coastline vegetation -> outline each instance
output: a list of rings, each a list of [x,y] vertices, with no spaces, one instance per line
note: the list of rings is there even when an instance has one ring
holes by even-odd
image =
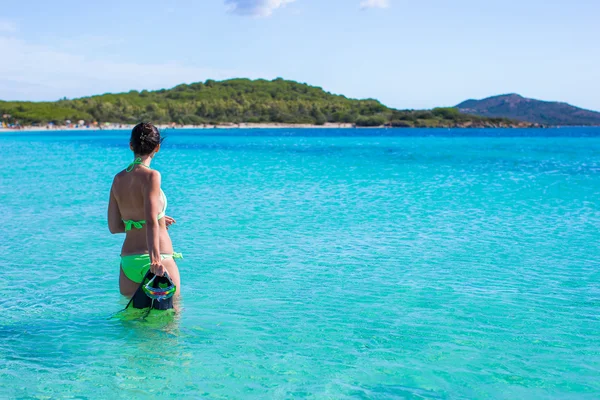
[[[351,124],[362,127],[382,126],[403,127],[512,126],[519,123],[503,118],[488,118],[459,113],[457,108],[438,108],[431,110],[394,110],[373,99],[356,100],[329,93],[320,88],[278,78],[272,81],[264,80],[234,79],[222,81],[208,80],[204,82],[179,85],[171,89],[132,91],[126,93],[98,95],[69,100],[65,99],[53,102],[0,101],[0,114],[5,124],[30,125],[38,126],[50,123],[61,125],[67,121],[83,121],[87,124],[110,123],[134,124],[140,121],[150,121],[157,124],[210,125],[233,123],[270,123],[323,125],[327,123]]]

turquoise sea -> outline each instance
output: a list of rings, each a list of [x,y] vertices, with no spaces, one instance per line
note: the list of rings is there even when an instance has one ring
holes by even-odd
[[[119,252],[123,236],[110,235],[106,224],[107,199],[113,175],[133,160],[128,147],[129,131],[0,133],[0,214],[3,218],[0,245],[0,382],[1,398],[151,399],[155,397],[221,399],[600,399],[600,128],[534,130],[172,130],[152,165],[162,173],[164,190],[169,200],[168,214],[178,221],[170,231],[176,249],[186,257],[179,263],[183,282],[182,310],[175,315],[156,313],[145,319],[128,313],[110,317],[126,305],[118,291]]]

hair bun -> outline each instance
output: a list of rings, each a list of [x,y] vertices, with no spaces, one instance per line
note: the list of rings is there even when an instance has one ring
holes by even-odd
[[[141,122],[132,129],[130,142],[133,150],[137,155],[146,155],[152,153],[155,149],[162,141],[162,139],[159,131],[153,124]]]

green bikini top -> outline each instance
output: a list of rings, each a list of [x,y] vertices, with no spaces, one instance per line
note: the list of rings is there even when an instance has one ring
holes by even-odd
[[[145,220],[138,221],[132,220],[122,220],[125,225],[125,232],[130,231],[132,228],[141,229],[146,222]],[[151,168],[142,163],[141,158],[137,158],[127,167],[126,172],[131,172],[136,165],[140,165],[149,169]],[[158,214],[158,220],[162,219],[165,215],[166,210],[167,206],[167,199],[164,193],[161,188],[161,197],[163,198],[164,204],[163,210]]]

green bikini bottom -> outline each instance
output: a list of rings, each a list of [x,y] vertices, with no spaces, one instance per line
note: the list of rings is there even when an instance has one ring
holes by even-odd
[[[121,256],[121,268],[127,278],[136,283],[141,283],[149,270],[151,265],[149,254],[141,254],[135,255]],[[161,260],[170,259],[182,259],[183,257],[181,253],[174,253],[170,254],[161,254]]]

